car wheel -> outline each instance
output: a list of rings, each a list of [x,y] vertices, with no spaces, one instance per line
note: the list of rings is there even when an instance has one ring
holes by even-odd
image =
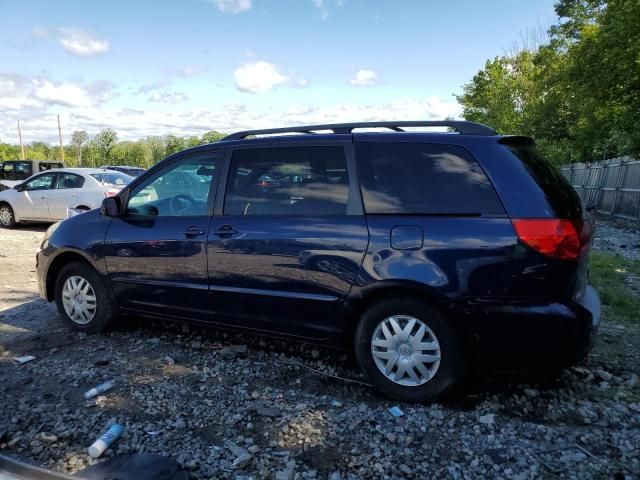
[[[108,325],[117,317],[117,307],[112,295],[96,271],[88,265],[80,262],[72,262],[64,267],[60,272],[56,280],[55,289],[55,299],[58,311],[62,318],[75,329],[89,333],[97,333],[105,330]]]
[[[16,225],[14,212],[11,206],[5,202],[0,205],[0,226],[7,228],[12,228]]]
[[[440,400],[447,396],[460,382],[465,374],[466,366],[464,351],[461,343],[454,330],[441,313],[427,304],[409,297],[397,297],[377,302],[365,311],[357,327],[355,337],[355,352],[358,363],[373,385],[387,396],[404,402],[424,402]]]

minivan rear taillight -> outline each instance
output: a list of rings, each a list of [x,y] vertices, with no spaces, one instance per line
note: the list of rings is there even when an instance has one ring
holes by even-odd
[[[591,225],[588,221],[559,219],[514,219],[513,223],[516,233],[521,241],[540,253],[557,259],[574,260],[586,253],[590,248],[592,230]]]

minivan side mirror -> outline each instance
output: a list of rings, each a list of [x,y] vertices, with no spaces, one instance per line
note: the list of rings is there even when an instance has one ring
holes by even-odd
[[[22,192],[25,188],[24,183],[20,183],[22,184],[15,185],[14,188],[16,190],[19,192]]]
[[[116,196],[117,197],[106,197],[103,201],[100,209],[102,215],[110,217],[117,217],[121,216],[121,207],[120,198]]]

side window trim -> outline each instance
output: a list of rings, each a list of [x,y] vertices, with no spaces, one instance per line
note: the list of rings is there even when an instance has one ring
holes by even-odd
[[[193,153],[178,156],[165,165],[155,171],[147,177],[135,182],[132,188],[127,188],[121,197],[124,197],[125,211],[126,212],[129,202],[133,195],[146,188],[149,184],[154,182],[157,178],[162,176],[168,171],[176,167],[176,165],[191,160],[200,158],[217,159],[221,165],[224,153],[222,148],[217,148],[213,150],[208,150],[203,152]],[[214,199],[221,176],[221,172],[212,181],[209,186],[209,190],[207,202],[207,211],[206,216],[213,216]],[[141,218],[146,217],[143,215],[137,215],[136,218]],[[146,186],[141,188],[141,184]]]
[[[233,154],[237,151],[251,149],[280,148],[290,148],[309,146],[327,146],[340,147],[344,148],[349,186],[347,201],[347,211],[346,216],[364,216],[363,202],[357,175],[355,155],[353,143],[345,141],[321,142],[316,141],[310,142],[291,141],[271,144],[239,145],[227,148],[224,155],[224,161],[222,165],[221,173],[218,179],[219,184],[216,194],[214,216],[224,216],[224,203]],[[276,218],[279,216],[263,216],[260,218]]]
[[[347,201],[347,216],[364,216],[364,208],[360,186],[359,179],[357,175],[357,169],[356,164],[355,151],[353,142],[345,144],[345,153],[347,165],[347,171],[349,183],[349,191]]]

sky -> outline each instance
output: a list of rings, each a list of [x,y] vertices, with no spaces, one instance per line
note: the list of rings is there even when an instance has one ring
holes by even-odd
[[[224,132],[300,124],[385,120],[427,120],[461,116],[461,108],[454,97],[487,60],[511,50],[527,33],[555,23],[554,0],[392,0],[115,0],[95,2],[84,0],[0,0],[0,141],[18,143],[17,120],[22,123],[24,141],[58,142],[56,115],[60,115],[65,144],[74,130],[86,130],[91,136],[103,128],[114,128],[121,140],[133,140],[151,135],[199,135],[212,129]]]

